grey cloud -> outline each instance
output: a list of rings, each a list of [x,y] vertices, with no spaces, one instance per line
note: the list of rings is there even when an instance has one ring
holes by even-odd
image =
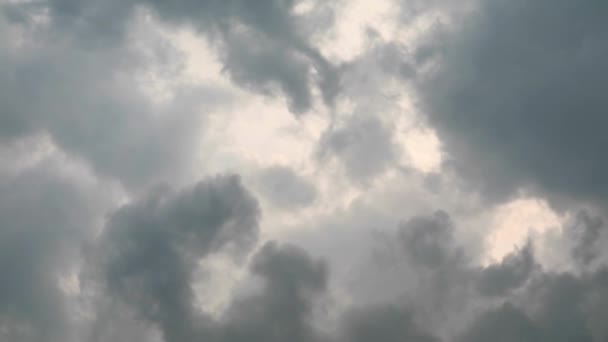
[[[444,340],[449,341],[486,341],[490,340],[519,341],[603,341],[606,331],[602,318],[608,307],[606,303],[606,272],[604,268],[560,273],[542,267],[536,260],[533,241],[506,256],[498,263],[485,266],[465,249],[456,234],[462,233],[446,212],[439,212],[429,215],[414,216],[401,224],[396,232],[389,233],[380,247],[388,262],[374,264],[373,268],[360,275],[360,281],[373,281],[365,278],[378,277],[372,291],[386,291],[392,282],[399,290],[389,297],[362,292],[353,292],[353,308],[349,308],[339,319],[337,334],[327,338],[339,341],[356,341],[366,339],[393,341],[406,339],[426,341]],[[562,231],[566,239],[570,234],[567,225]],[[596,245],[603,247],[601,239]]]
[[[97,198],[99,189],[82,188],[77,176],[63,174],[56,165],[39,164],[19,174],[0,173],[0,268],[5,276],[0,284],[0,339],[19,342],[99,341],[248,341],[355,342],[364,340],[393,341],[606,341],[608,271],[600,265],[593,269],[587,264],[600,263],[602,221],[583,213],[572,228],[572,258],[582,266],[577,272],[557,273],[537,266],[531,244],[492,266],[480,267],[455,237],[455,222],[444,212],[409,218],[390,237],[398,258],[404,259],[404,276],[389,278],[404,296],[376,306],[367,306],[364,298],[352,297],[356,305],[339,316],[335,332],[319,329],[315,320],[326,318],[314,310],[331,295],[331,276],[327,264],[296,247],[268,243],[253,258],[248,270],[262,283],[259,291],[235,298],[217,318],[197,308],[193,286],[198,261],[222,251],[242,262],[258,241],[258,204],[235,176],[217,176],[177,192],[159,188],[110,213],[100,235],[92,238],[95,219],[108,208]],[[140,1],[136,2],[55,0],[1,5],[0,42],[12,48],[0,50],[0,142],[13,144],[30,135],[47,135],[69,162],[84,161],[99,175],[122,181],[126,187],[142,189],[161,180],[174,179],[190,153],[199,115],[191,108],[219,96],[208,89],[181,95],[166,108],[156,107],[140,92],[134,75],[145,59],[125,46],[124,34],[136,4],[147,6],[168,22],[195,26],[219,47],[228,72],[239,84],[263,93],[285,92],[295,113],[304,111],[312,105],[311,79],[322,87],[328,105],[340,85],[331,65],[312,47],[310,35],[300,35],[292,12],[296,1]],[[544,193],[600,202],[605,199],[601,150],[605,143],[601,130],[604,99],[598,90],[605,67],[605,7],[597,2],[534,2],[498,0],[482,4],[468,23],[428,46],[438,54],[421,60],[441,59],[436,72],[418,84],[426,114],[444,140],[454,166],[468,179],[478,181],[490,197],[503,198],[522,185],[540,189]],[[366,183],[379,175],[397,159],[390,126],[377,117],[358,115],[366,109],[362,105],[351,121],[326,133],[321,144],[321,157],[334,158],[353,181]],[[89,301],[92,311],[72,315],[69,298],[57,281],[78,262],[78,249],[83,248],[86,259],[77,300]],[[386,73],[401,73],[402,78],[425,77],[399,63],[403,51],[389,44],[378,52]],[[388,205],[344,220],[348,226],[393,224],[386,212],[400,209]],[[294,206],[312,202],[311,190],[289,171],[269,169],[270,178],[287,180],[298,192]],[[33,18],[49,5],[52,25],[44,33]],[[350,241],[353,229],[338,233],[335,238]],[[94,321],[75,328],[92,313]],[[573,17],[579,25],[562,25]],[[556,132],[574,133],[558,138]]]
[[[413,217],[400,231],[401,241],[406,249],[405,254],[413,263],[435,271],[428,277],[420,271],[413,275],[419,277],[423,284],[421,288],[412,288],[407,302],[415,308],[414,314],[426,317],[431,328],[447,337],[451,336],[457,341],[601,341],[607,332],[599,322],[606,309],[606,295],[607,273],[604,265],[593,271],[559,273],[544,269],[536,263],[531,242],[520,250],[506,256],[501,263],[484,267],[462,262],[464,251],[450,238],[451,224],[448,216],[444,212],[431,216]],[[575,253],[572,258],[579,258]]]
[[[153,0],[111,1],[95,1],[51,0],[50,5],[58,25],[69,25],[69,32],[84,32],[85,37],[101,39],[120,37],[135,8],[141,5],[151,10],[164,20],[179,25],[186,25],[196,28],[209,37],[220,50],[225,69],[235,82],[251,90],[266,94],[279,90],[289,99],[289,108],[296,113],[302,113],[312,106],[312,77],[313,71],[320,75],[316,81],[326,103],[331,104],[335,96],[338,82],[338,70],[331,65],[302,33],[306,32],[297,23],[303,19],[294,15],[293,10],[297,2],[290,0],[268,0],[252,2],[243,0],[220,1],[214,0],[197,1],[183,0],[170,2]]]
[[[454,224],[446,213],[414,217],[402,224],[395,240],[403,247],[402,254],[414,267],[410,269],[415,280],[401,283],[406,296],[391,303],[351,308],[340,316],[336,333],[327,333],[314,325],[318,314],[315,307],[328,296],[330,274],[325,262],[312,258],[300,248],[268,243],[253,257],[249,270],[263,283],[259,291],[236,298],[219,318],[208,316],[195,306],[192,287],[196,261],[233,244],[240,245],[236,250],[246,251],[256,241],[258,209],[255,201],[240,184],[236,176],[219,176],[176,193],[161,189],[120,209],[109,217],[105,229],[87,254],[93,276],[81,278],[84,289],[99,280],[93,303],[99,315],[87,340],[94,342],[128,338],[135,340],[154,339],[155,329],[162,331],[163,341],[207,339],[230,342],[254,339],[269,341],[361,341],[371,339],[382,341],[438,341],[456,336],[456,341],[483,341],[502,337],[506,341],[518,340],[593,341],[606,334],[601,316],[606,310],[606,272],[602,270],[583,275],[555,274],[541,269],[531,274],[528,269],[534,260],[530,245],[505,259],[499,265],[483,268],[471,265],[453,236]],[[507,304],[502,305],[478,296],[479,278],[494,297]],[[42,307],[56,310],[57,306],[41,302]],[[131,328],[122,324],[131,321],[139,323]],[[453,326],[459,327],[461,332],[452,336]],[[119,306],[124,305],[132,311],[133,317]],[[479,316],[472,315],[473,308],[481,309]],[[42,332],[45,325],[33,322]],[[467,327],[467,317],[473,320]]]
[[[396,160],[398,153],[392,137],[392,128],[376,116],[367,116],[355,115],[347,121],[343,127],[331,127],[324,133],[319,144],[317,154],[321,161],[331,158],[335,158],[343,168],[345,173],[356,183],[367,183],[387,169]]]
[[[249,268],[253,276],[261,280],[262,287],[255,292],[236,297],[218,319],[207,317],[189,304],[192,300],[189,288],[192,268],[185,259],[189,249],[188,244],[178,237],[181,229],[177,229],[176,236],[157,239],[149,232],[138,234],[129,231],[132,219],[126,219],[127,225],[118,224],[124,215],[147,219],[148,227],[156,227],[154,214],[144,209],[145,215],[139,215],[133,207],[126,207],[112,217],[108,227],[114,230],[120,229],[128,235],[120,234],[111,239],[112,244],[102,248],[110,254],[104,260],[116,260],[112,255],[126,256],[118,262],[110,262],[111,268],[104,269],[123,270],[130,264],[130,276],[108,277],[119,281],[119,287],[109,285],[110,294],[131,306],[145,319],[158,324],[167,341],[202,338],[230,342],[250,340],[281,341],[286,339],[305,342],[320,341],[363,341],[371,338],[381,341],[396,341],[405,339],[423,342],[441,340],[417,323],[420,314],[400,305],[356,307],[341,315],[337,332],[329,334],[318,328],[314,321],[318,312],[314,309],[328,294],[329,271],[325,262],[311,258],[306,252],[296,247],[267,242],[253,258]],[[118,248],[118,244],[134,247],[128,250]],[[139,250],[150,250],[139,258]],[[205,248],[201,248],[200,256],[204,257]],[[447,216],[439,214],[440,219],[447,220]],[[173,248],[174,252],[166,253],[167,248]],[[130,236],[138,236],[135,242]],[[181,256],[171,256],[179,253],[185,253]],[[165,203],[178,202],[171,199]],[[173,322],[162,322],[163,318]],[[147,207],[139,203],[137,207]],[[152,250],[147,246],[155,246]],[[102,235],[102,241],[107,241]]]
[[[542,340],[563,341],[593,341],[586,323],[587,319],[586,315],[582,310],[581,306],[586,295],[586,288],[591,285],[584,280],[568,274],[547,274],[542,277],[537,282],[532,284],[527,302],[531,306],[536,306],[529,309],[531,317],[536,323],[542,334]]]
[[[214,318],[205,315],[192,305],[192,294],[189,288],[193,279],[190,275],[194,266],[183,258],[179,261],[163,252],[165,248],[154,248],[148,258],[123,260],[122,266],[127,262],[131,264],[129,277],[120,276],[121,290],[116,294],[116,288],[109,287],[110,294],[123,302],[135,307],[139,317],[158,325],[164,336],[164,341],[184,341],[205,339],[226,342],[248,341],[252,339],[263,341],[283,341],[287,339],[302,342],[322,341],[322,335],[313,325],[313,310],[317,301],[325,294],[328,274],[327,266],[323,261],[313,259],[305,252],[297,247],[268,242],[254,256],[249,267],[252,275],[263,282],[260,291],[235,298],[220,317]],[[102,316],[107,333],[113,333],[116,338],[123,339],[127,336],[154,336],[148,329],[144,329],[144,333],[135,334],[137,329],[121,329],[121,324],[110,317]],[[93,337],[102,336],[103,332],[96,330]],[[176,253],[180,253],[179,246],[174,246]],[[175,266],[183,271],[174,271]],[[135,242],[120,240],[128,244]],[[148,241],[138,241],[140,245]],[[122,285],[129,285],[128,289]]]
[[[409,79],[415,77],[417,72],[411,61],[408,61],[409,54],[405,48],[393,42],[390,42],[378,48],[377,54],[378,62],[383,69],[384,72],[393,76],[396,76],[402,79]]]
[[[120,180],[129,190],[139,190],[157,182],[165,182],[183,177],[190,165],[188,160],[205,119],[202,112],[230,98],[228,92],[209,85],[180,90],[170,105],[156,106],[142,90],[139,76],[150,66],[161,63],[162,68],[179,68],[180,56],[173,52],[169,42],[147,42],[158,45],[154,54],[169,54],[168,61],[156,56],[149,58],[130,45],[127,32],[136,19],[135,8],[141,5],[150,9],[165,21],[179,25],[190,25],[204,33],[219,50],[227,72],[238,83],[257,92],[275,93],[278,87],[284,92],[294,113],[306,111],[312,104],[311,80],[316,77],[323,91],[326,102],[330,103],[337,86],[337,75],[333,68],[299,31],[292,13],[293,2],[269,1],[252,4],[247,1],[162,2],[148,1],[93,1],[52,0],[1,4],[0,19],[2,27],[19,34],[4,34],[0,36],[3,45],[16,47],[0,52],[0,83],[2,108],[0,116],[0,140],[9,141],[33,134],[49,134],[58,147],[78,158],[86,160],[100,175]],[[18,44],[20,33],[27,44]],[[48,23],[40,22],[39,18],[48,16]],[[170,74],[178,70],[166,70]]]
[[[236,300],[227,311],[224,317],[224,341],[230,342],[247,340],[282,341],[286,339],[305,342],[320,341],[352,342],[365,341],[399,341],[434,342],[440,340],[418,325],[412,313],[405,307],[385,305],[352,308],[342,315],[335,335],[321,332],[313,323],[314,305],[326,295],[329,274],[325,262],[313,259],[300,249],[292,246],[279,246],[274,243],[267,243],[254,258],[251,268],[254,274],[264,279],[264,287],[259,294]]]
[[[587,325],[590,332],[593,337],[594,341],[604,341],[608,339],[608,328],[605,323],[605,318],[608,313],[608,295],[606,290],[608,287],[608,270],[605,268],[597,272],[590,277],[591,284],[593,284],[589,290],[582,309],[589,317],[587,321]]]
[[[455,29],[447,30],[422,43],[436,50],[436,66],[431,73],[419,78],[418,89],[422,107],[432,126],[436,128],[451,159],[452,166],[475,187],[479,188],[491,199],[503,200],[521,187],[547,194],[557,202],[560,198],[590,201],[605,205],[608,185],[604,178],[608,168],[604,152],[608,143],[604,127],[608,124],[606,113],[608,103],[604,91],[604,76],[608,71],[608,45],[606,40],[608,7],[601,1],[479,1],[469,15],[454,18]]]
[[[591,329],[590,322],[597,322],[600,317],[595,315],[601,312],[603,303],[594,307],[595,311],[587,309],[591,290],[601,288],[606,284],[601,281],[604,271],[600,271],[595,275],[580,278],[570,274],[558,274],[547,272],[539,275],[530,285],[525,288],[521,297],[512,297],[510,301],[500,307],[489,309],[481,313],[465,331],[459,340],[464,341],[485,341],[489,339],[511,341],[602,341],[598,337],[605,332]],[[605,288],[600,295],[605,296]]]
[[[211,34],[219,35],[223,39],[221,43],[224,54],[224,64],[231,77],[238,83],[255,90],[266,92],[278,85],[281,90],[289,99],[290,109],[297,114],[309,109],[312,104],[311,76],[314,70],[320,75],[316,81],[326,104],[331,105],[338,85],[338,72],[305,37],[301,35],[296,25],[297,19],[292,13],[296,1],[268,0],[253,3],[241,0],[231,1],[208,1],[167,6],[166,2],[152,2],[161,16],[167,16],[186,21],[201,27],[210,26]],[[243,24],[250,30],[245,30],[235,27],[235,22]]]
[[[278,42],[262,37],[250,32],[231,33],[226,43],[224,61],[225,68],[230,72],[230,76],[235,82],[244,86],[253,91],[270,95],[274,95],[277,82],[281,90],[288,98],[288,106],[294,113],[301,113],[309,109],[312,105],[312,96],[308,82],[308,73],[309,65],[306,59],[290,50],[282,48]]]
[[[401,151],[396,136],[398,125],[411,118],[402,107],[399,93],[406,89],[401,82],[415,78],[418,73],[406,45],[395,42],[383,40],[375,31],[369,29],[365,42],[366,50],[351,60],[341,66],[340,104],[352,105],[353,109],[344,113],[337,111],[333,114],[331,123],[318,142],[317,157],[322,161],[333,158],[338,161],[349,178],[356,183],[368,184],[375,177],[392,168],[404,168],[398,164]]]
[[[403,245],[405,253],[416,263],[429,268],[445,267],[446,264],[456,263],[460,263],[464,257],[463,251],[456,247],[452,236],[453,232],[452,223],[448,214],[442,211],[438,211],[433,216],[415,216],[400,226],[399,237]]]
[[[480,301],[475,294],[474,288],[480,269],[472,262],[472,258],[456,238],[455,224],[447,213],[442,211],[438,211],[431,215],[418,215],[401,224],[395,238],[402,248],[401,257],[409,264],[408,278],[414,278],[408,281],[409,285],[401,291],[407,302],[414,310],[414,314],[422,316],[421,321],[426,329],[445,339],[450,336],[450,329],[469,315],[468,311],[471,306]]]
[[[302,249],[291,246],[279,246],[274,243],[268,243],[255,255],[251,268],[253,274],[261,277],[264,283],[261,293],[235,301],[227,311],[223,318],[222,341],[229,342],[234,342],[255,340],[272,342],[289,340],[299,342],[320,341],[321,335],[313,326],[313,311],[315,302],[326,290],[328,274],[327,266],[323,261],[311,259]]]
[[[415,342],[437,342],[441,340],[420,328],[413,319],[412,314],[405,309],[392,306],[373,306],[367,308],[355,310],[346,314],[343,325],[343,335],[340,341],[351,342],[365,342],[369,341],[388,342],[408,341]]]
[[[252,247],[258,237],[258,204],[241,185],[238,176],[220,176],[202,182],[175,194],[156,193],[120,209],[111,216],[91,256],[93,270],[88,272],[99,279],[109,295],[123,302],[132,308],[139,317],[157,325],[166,341],[179,341],[190,340],[207,333],[205,326],[207,319],[195,309],[191,282],[197,261],[210,253],[226,249],[241,253]]]
[[[413,316],[424,321],[426,330],[434,331],[438,336],[448,339],[455,338],[459,341],[483,341],[502,338],[506,341],[525,340],[534,341],[547,339],[540,336],[549,336],[551,340],[564,333],[557,322],[561,320],[580,321],[592,318],[586,316],[558,317],[554,315],[566,315],[567,307],[577,307],[585,303],[584,296],[586,285],[579,285],[586,281],[568,273],[561,277],[543,269],[536,261],[532,243],[528,242],[523,248],[504,257],[502,262],[481,267],[454,237],[455,229],[454,224],[446,213],[441,211],[431,215],[415,216],[401,224],[394,240],[399,242],[403,249],[401,256],[410,265],[403,268],[392,268],[392,272],[405,273],[402,281],[404,302],[412,308]],[[574,321],[570,337],[587,334],[587,329]],[[510,304],[496,306],[497,302]],[[563,307],[558,298],[563,298]],[[466,332],[461,328],[468,325]]]
[[[99,1],[95,0],[45,0],[41,1],[34,1],[33,4],[40,8],[47,8],[50,15],[51,22],[60,34],[70,36],[89,46],[109,46],[122,39],[128,29],[129,19],[134,13],[134,6],[136,2],[131,0],[122,1],[118,0]]]
[[[229,97],[225,91],[211,87],[191,88],[178,91],[174,100],[167,105],[155,105],[143,91],[138,80],[139,64],[149,65],[157,62],[146,58],[135,49],[124,46],[116,46],[105,49],[86,48],[55,36],[53,32],[39,31],[42,29],[8,25],[15,29],[26,30],[28,45],[0,52],[0,99],[2,106],[0,113],[0,141],[11,142],[33,134],[49,135],[54,144],[77,159],[85,160],[98,175],[118,180],[130,190],[138,190],[156,182],[179,179],[188,168],[188,160],[204,117],[199,111],[202,104],[209,106]],[[11,37],[7,37],[3,44],[12,45]],[[166,42],[152,42],[159,45]],[[176,60],[170,58],[169,64]]]
[[[317,195],[317,190],[313,184],[290,168],[281,166],[274,166],[262,170],[257,178],[259,182],[262,194],[275,207],[286,209],[296,209],[306,207],[313,203]]]
[[[480,292],[485,295],[492,296],[500,296],[504,295],[509,291],[516,289],[523,285],[531,275],[537,265],[534,257],[532,243],[529,241],[520,251],[513,252],[505,257],[500,264],[493,264],[482,270],[477,286]]]
[[[513,342],[517,341],[528,342],[542,341],[539,337],[537,329],[528,317],[518,309],[509,304],[505,304],[495,309],[489,310],[481,315],[456,341],[469,342],[496,341]]]
[[[143,321],[132,312],[115,301],[107,300],[103,301],[97,295],[93,299],[95,310],[95,321],[80,332],[81,340],[88,342],[110,342],[121,341],[144,342],[162,342],[163,339],[161,334],[151,323]]]
[[[68,305],[64,291],[59,286],[60,278],[69,274],[76,265],[80,244],[93,233],[91,228],[94,221],[99,215],[104,206],[101,197],[91,193],[87,187],[61,168],[59,163],[52,160],[45,160],[13,177],[0,177],[0,269],[2,273],[2,280],[0,284],[0,339],[7,341],[29,342],[46,341],[54,342],[69,341],[73,338],[73,322],[69,314]]]
[[[574,260],[583,266],[587,266],[593,262],[600,254],[601,246],[601,234],[605,228],[603,220],[601,217],[593,216],[586,211],[582,210],[576,217],[575,222],[568,226],[567,233],[572,240],[572,248],[571,253]]]

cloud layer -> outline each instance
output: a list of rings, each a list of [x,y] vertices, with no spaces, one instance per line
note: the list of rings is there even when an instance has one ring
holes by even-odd
[[[16,342],[132,342],[243,341],[350,342],[607,341],[608,287],[608,236],[605,226],[608,193],[605,127],[608,104],[603,92],[608,66],[608,6],[600,1],[464,0],[457,5],[447,1],[366,1],[240,0],[168,1],[146,0],[0,0],[0,195],[0,340]]]

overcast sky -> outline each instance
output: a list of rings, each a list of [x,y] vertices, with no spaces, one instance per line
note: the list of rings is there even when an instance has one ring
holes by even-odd
[[[0,0],[0,341],[15,342],[540,342],[608,342],[608,235],[605,222],[608,205],[608,2],[599,0]]]

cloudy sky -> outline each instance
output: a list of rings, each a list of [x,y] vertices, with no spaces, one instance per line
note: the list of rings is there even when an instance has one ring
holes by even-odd
[[[597,0],[0,0],[0,340],[10,342],[398,342],[608,342],[608,236],[605,223],[608,207],[608,95],[608,1]]]

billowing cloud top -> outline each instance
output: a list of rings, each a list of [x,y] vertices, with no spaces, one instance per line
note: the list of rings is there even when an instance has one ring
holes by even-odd
[[[347,342],[608,341],[608,235],[605,228],[607,201],[608,97],[604,95],[608,66],[608,3],[594,0],[329,1],[313,0],[0,0],[0,325],[1,342],[239,342],[243,341]]]

